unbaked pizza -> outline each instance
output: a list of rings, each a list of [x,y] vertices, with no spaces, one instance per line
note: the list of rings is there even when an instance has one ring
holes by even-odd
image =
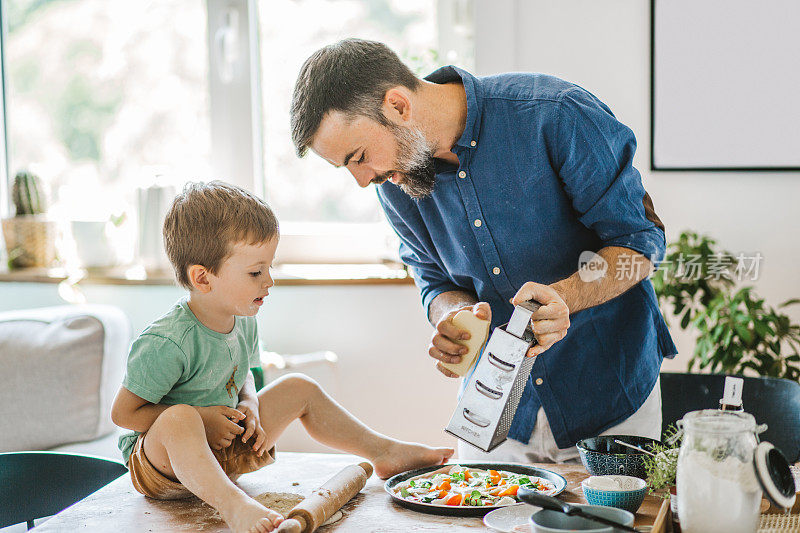
[[[548,495],[556,493],[556,487],[553,482],[540,477],[501,470],[486,470],[455,465],[449,465],[440,469],[420,475],[397,484],[392,490],[396,496],[411,502],[445,506],[502,506],[518,503],[517,492],[520,487],[526,487]]]

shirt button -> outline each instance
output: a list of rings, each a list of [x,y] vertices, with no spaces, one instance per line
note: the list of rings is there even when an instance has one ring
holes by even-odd
[[[474,222],[475,227],[481,227],[482,223],[483,222],[479,219],[476,219]]]
[[[464,178],[466,177],[466,173],[465,171],[461,171],[458,173],[458,177],[460,178]]]
[[[474,139],[473,142],[472,140],[470,144],[473,148],[474,147],[478,144],[477,143]]]
[[[492,271],[494,273],[492,274],[499,275],[501,271],[502,270],[498,267],[494,267]]]
[[[542,385],[543,381],[543,379],[541,378],[537,378],[535,382],[537,386],[538,385]]]

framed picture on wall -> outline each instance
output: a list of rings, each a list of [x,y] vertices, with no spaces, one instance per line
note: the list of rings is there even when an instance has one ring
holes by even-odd
[[[656,170],[704,170],[708,171],[749,170],[800,170],[800,0],[651,0],[651,169]]]

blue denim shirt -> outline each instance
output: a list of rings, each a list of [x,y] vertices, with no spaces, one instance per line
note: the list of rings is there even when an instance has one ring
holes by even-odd
[[[452,149],[459,159],[458,167],[437,160],[436,184],[432,196],[416,201],[388,181],[377,188],[382,208],[401,240],[400,254],[413,273],[425,309],[442,291],[469,291],[492,306],[492,328],[507,322],[513,309],[509,300],[526,281],[550,284],[576,273],[580,253],[617,245],[642,253],[657,264],[664,256],[666,235],[632,163],[637,142],[631,130],[617,120],[607,106],[583,88],[546,74],[512,73],[479,78],[450,65],[437,70],[425,79],[437,83],[462,82],[468,99],[465,130]],[[565,449],[579,440],[597,434],[629,417],[642,405],[655,384],[663,357],[673,357],[677,352],[662,317],[651,282],[647,278],[623,294],[600,305],[572,314],[567,336],[536,359],[508,436],[527,444],[534,427],[539,407],[543,407],[558,446]]]

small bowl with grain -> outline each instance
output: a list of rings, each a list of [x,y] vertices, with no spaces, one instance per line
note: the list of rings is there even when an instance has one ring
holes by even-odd
[[[580,482],[587,504],[618,508],[634,513],[639,509],[648,491],[647,483],[641,478],[630,476],[606,475],[608,476],[592,476]]]

